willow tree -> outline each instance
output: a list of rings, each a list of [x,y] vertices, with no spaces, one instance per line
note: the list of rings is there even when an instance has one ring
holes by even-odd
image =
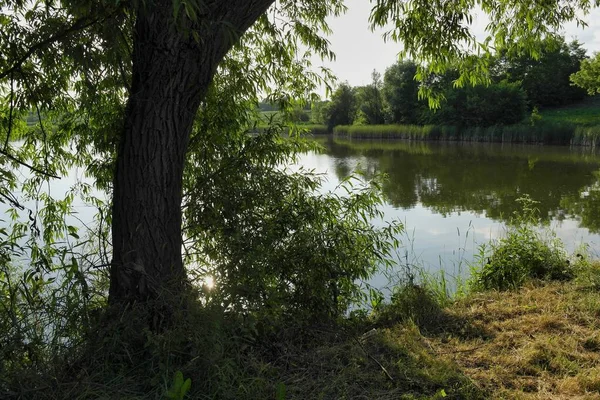
[[[327,41],[319,34],[328,32],[326,17],[343,11],[343,0],[130,0],[9,1],[0,0],[0,87],[2,91],[2,127],[6,138],[2,152],[4,162],[25,164],[42,177],[50,177],[65,171],[60,160],[87,154],[94,172],[112,185],[112,260],[110,270],[110,301],[116,304],[152,299],[167,291],[176,293],[181,290],[185,276],[182,260],[182,180],[194,119],[201,107],[211,107],[204,99],[219,68],[232,51],[247,50],[236,62],[262,64],[264,73],[278,74],[268,66],[278,54],[263,49],[276,38],[281,41],[277,50],[293,59],[301,44],[323,56],[328,56]],[[540,39],[555,33],[565,21],[579,20],[578,13],[598,4],[583,0],[528,3],[521,0],[482,0],[458,2],[442,0],[373,0],[370,21],[373,28],[387,27],[385,38],[403,43],[403,53],[421,64],[416,77],[426,83],[429,74],[440,73],[449,65],[461,70],[457,85],[487,83],[487,55],[499,50],[512,54],[527,52],[535,57]],[[41,152],[19,153],[8,144],[23,111],[32,110],[40,117],[56,115],[58,122],[49,136],[42,128],[43,144]],[[488,37],[482,40],[475,37],[469,27],[476,6],[489,15]],[[253,89],[270,91],[286,80],[266,79]],[[440,100],[434,89],[423,83],[420,95],[430,97],[432,106]],[[64,154],[64,144],[75,140],[81,154]],[[290,64],[286,72],[299,75],[307,72]],[[96,163],[99,153],[108,161],[102,165]],[[9,201],[8,184],[0,192]],[[260,35],[270,35],[270,42]]]
[[[585,89],[590,96],[600,93],[600,56],[597,52],[592,59],[585,59],[581,62],[581,66],[579,71],[571,75],[570,78],[571,82],[576,86]]]

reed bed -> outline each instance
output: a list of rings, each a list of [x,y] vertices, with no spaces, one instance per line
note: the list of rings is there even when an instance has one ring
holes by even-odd
[[[294,131],[296,132],[299,130],[305,133],[316,135],[326,135],[331,134],[331,132],[326,125],[310,124],[299,124],[294,127]],[[264,132],[269,129],[269,125],[258,125],[249,131],[252,133],[260,133]],[[281,130],[287,135],[290,131],[290,127],[285,127]]]
[[[326,125],[308,124],[306,125],[299,125],[299,128],[304,129],[306,129],[310,134],[317,135],[327,135],[331,133],[331,132]]]
[[[502,126],[478,127],[461,127],[441,125],[344,125],[335,127],[333,131],[335,136],[353,139],[392,139],[485,142],[567,145],[600,146],[600,125],[584,127],[567,123],[547,122],[534,125],[521,124]]]

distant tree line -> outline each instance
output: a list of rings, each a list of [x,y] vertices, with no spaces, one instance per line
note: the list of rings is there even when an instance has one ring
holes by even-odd
[[[585,51],[577,40],[570,43],[562,40],[546,40],[543,51],[536,60],[528,55],[498,54],[488,62],[492,82],[487,85],[457,87],[456,82],[459,76],[457,71],[450,69],[446,73],[434,76],[429,83],[444,93],[445,100],[437,110],[431,110],[426,100],[418,99],[419,83],[415,78],[418,66],[410,60],[402,60],[387,68],[383,76],[373,70],[371,83],[365,86],[352,87],[347,83],[340,84],[333,93],[330,100],[312,104],[312,122],[327,125],[330,129],[337,125],[412,124],[433,124],[463,126],[485,126],[515,124],[524,120],[532,111],[550,107],[569,105],[586,97],[586,90],[572,85],[569,77],[580,70],[580,65],[586,58]]]
[[[297,123],[309,123],[311,119],[310,110],[311,112],[311,104],[307,102],[306,104],[293,107],[285,110],[287,120]],[[281,110],[278,103],[270,101],[267,99],[258,102],[258,111],[265,113],[276,113],[281,112]]]

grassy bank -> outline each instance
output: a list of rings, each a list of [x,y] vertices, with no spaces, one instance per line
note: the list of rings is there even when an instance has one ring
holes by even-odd
[[[443,275],[437,278],[424,274],[410,274],[397,283],[388,301],[373,301],[371,310],[357,309],[349,315],[326,322],[300,323],[294,318],[285,321],[257,319],[253,313],[235,316],[221,306],[205,307],[193,302],[186,306],[178,323],[158,332],[139,329],[147,315],[135,306],[118,315],[119,335],[104,336],[105,325],[101,321],[93,330],[80,332],[83,345],[73,347],[67,353],[47,354],[35,343],[27,343],[23,350],[13,342],[0,346],[0,398],[39,399],[245,399],[376,399],[380,400],[453,399],[473,400],[504,399],[600,399],[600,264],[589,261],[584,251],[569,256],[551,231],[541,232],[536,228],[539,221],[534,202],[524,196],[522,213],[512,219],[504,236],[481,247],[479,256],[473,264],[472,278],[451,295]],[[141,346],[131,347],[131,342],[121,338],[139,337]]]
[[[587,98],[580,103],[563,107],[541,110],[533,126],[528,120],[520,124],[501,126],[479,127],[462,127],[443,125],[356,125],[338,126],[334,128],[333,132],[336,136],[354,139],[394,139],[417,140],[457,141],[468,142],[491,142],[595,146],[600,145],[600,96]]]
[[[185,397],[169,397],[167,389],[173,386],[173,379],[140,375],[140,370],[121,370],[118,376],[107,373],[108,367],[100,362],[95,369],[83,367],[52,382],[30,373],[20,376],[23,389],[3,398],[59,399],[109,398],[154,399],[376,399],[380,400],[453,399],[471,400],[504,399],[600,399],[600,287],[585,278],[585,274],[600,276],[600,266],[591,265],[575,279],[566,281],[529,280],[519,290],[475,292],[441,307],[435,293],[426,286],[412,285],[397,291],[394,301],[370,316],[357,315],[335,325],[321,325],[298,331],[293,324],[275,330],[261,330],[265,336],[256,341],[247,329],[215,334],[213,329],[202,327],[186,340],[191,351],[202,350],[191,362],[179,367],[185,379],[191,378],[191,389]],[[190,316],[190,323],[202,322],[197,316]],[[165,342],[167,338],[159,337],[153,340]]]
[[[413,125],[368,125],[336,126],[333,131],[335,136],[353,139],[394,139],[444,141],[485,142],[519,143],[532,144],[578,145],[595,146],[600,145],[600,125],[590,126],[579,126],[572,124],[560,122],[540,122],[533,126],[524,124],[506,126],[478,127],[461,128],[453,126],[427,125],[423,126]]]
[[[595,126],[600,123],[600,96],[586,97],[583,101],[568,106],[544,109],[544,110],[539,111],[543,121],[558,123],[563,122],[586,127]]]
[[[409,319],[398,318],[392,322],[382,323],[371,332],[369,340],[385,344],[389,348],[373,354],[382,365],[395,373],[423,376],[432,375],[438,380],[448,398],[459,399],[600,399],[600,325],[597,320],[600,309],[600,289],[580,275],[576,280],[562,281],[530,280],[518,290],[508,291],[490,290],[471,294],[444,307],[438,307],[426,289],[418,287],[412,290],[411,301],[404,296],[404,302],[390,306],[400,315],[412,314]],[[437,393],[415,390],[408,398],[440,398],[441,388]],[[588,267],[587,273],[600,276],[600,270],[597,264]],[[378,398],[369,384],[365,389],[367,398]],[[390,352],[395,347],[405,352],[403,357]],[[411,365],[403,361],[413,357],[421,362]],[[441,379],[453,375],[453,386]]]
[[[433,353],[438,354],[442,360],[453,363],[480,388],[491,394],[489,398],[502,399],[600,399],[600,328],[597,315],[600,311],[600,293],[597,287],[585,281],[551,282],[536,281],[528,284],[518,291],[509,293],[492,291],[478,294],[457,302],[447,311],[451,317],[469,321],[470,329],[479,333],[470,337],[444,333],[440,335],[424,335],[424,339],[430,344]],[[594,274],[600,273],[596,267]]]

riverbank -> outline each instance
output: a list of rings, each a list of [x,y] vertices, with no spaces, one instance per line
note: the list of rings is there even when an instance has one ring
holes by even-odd
[[[564,122],[580,126],[586,126],[586,127],[598,125],[600,122],[600,95],[587,97],[580,102],[566,106],[550,108],[540,111],[541,120],[551,122]]]
[[[516,217],[504,237],[483,247],[470,279],[459,286],[454,295],[449,295],[444,275],[436,277],[420,274],[395,287],[389,302],[375,306],[371,314],[348,321],[337,330],[338,341],[321,343],[309,351],[312,363],[304,364],[301,375],[293,369],[280,375],[281,382],[290,382],[293,395],[285,398],[474,399],[600,399],[600,263],[590,261],[584,249],[568,257],[550,231],[542,234],[535,229],[535,204],[524,198],[522,215]],[[298,357],[303,361],[306,352]]]
[[[473,335],[454,335],[450,332],[434,335],[424,333],[423,338],[429,343],[431,352],[447,362],[452,362],[480,388],[490,394],[490,398],[503,399],[572,399],[577,398],[600,399],[600,331],[598,321],[600,293],[596,284],[581,279],[569,282],[532,282],[516,292],[489,292],[477,294],[456,303],[447,311],[451,317],[468,322]]]
[[[465,127],[430,125],[421,126],[417,125],[368,125],[336,126],[333,130],[334,136],[352,139],[396,139],[430,141],[494,142],[501,143],[545,144],[556,145],[569,145],[596,146],[600,145],[600,125],[590,126],[580,126],[563,122],[546,122],[533,125],[522,124],[503,126],[479,127]]]
[[[55,368],[51,377],[36,369],[22,369],[18,382],[0,384],[2,398],[38,399],[128,398],[193,399],[376,399],[380,400],[453,399],[473,400],[506,399],[600,399],[600,263],[587,261],[583,256],[576,255],[575,273],[566,280],[528,278],[520,288],[506,291],[490,290],[466,292],[452,299],[439,292],[441,282],[429,281],[397,287],[391,301],[369,313],[358,311],[336,323],[299,328],[292,323],[275,329],[253,323],[251,318],[243,323],[210,317],[211,324],[206,325],[207,317],[218,310],[190,310],[186,324],[174,328],[168,337],[146,333],[149,355],[157,351],[167,354],[171,350],[158,345],[184,339],[191,354],[189,363],[179,366],[179,376],[161,381],[158,376],[142,375],[145,368],[153,369],[140,358],[137,370],[121,369],[116,376],[109,372],[115,368],[101,362],[106,352],[120,343],[106,343],[95,351],[96,359],[48,360]],[[111,356],[126,365],[131,355]],[[191,387],[181,392],[184,380],[190,378]],[[124,327],[135,330],[134,323],[124,322]],[[62,371],[65,360],[70,368]]]
[[[407,125],[397,124],[375,125],[341,125],[328,130],[326,126],[313,125],[307,128],[309,132],[316,135],[330,133],[339,138],[356,139],[400,139],[418,141],[445,141],[509,143],[596,146],[600,145],[600,96],[593,96],[585,99],[578,103],[563,107],[550,108],[543,110],[518,124],[510,125],[501,125],[485,127],[441,125]]]
[[[301,125],[297,127],[313,135],[322,135],[333,134],[335,138],[355,139],[434,141],[469,142],[533,144],[586,146],[593,147],[600,146],[600,125],[579,125],[569,122],[552,120],[535,124],[520,124],[504,126],[478,127],[462,127],[437,125],[340,125],[329,131],[327,127],[322,125]]]
[[[12,382],[10,390],[2,390],[2,398],[41,399],[124,398],[197,399],[368,399],[388,400],[445,399],[481,400],[499,399],[600,399],[600,292],[598,284],[599,268],[597,264],[593,269],[595,282],[579,277],[571,281],[555,282],[532,280],[517,291],[475,293],[440,308],[426,289],[415,285],[404,302],[391,305],[384,314],[367,318],[356,316],[337,326],[317,326],[298,332],[292,325],[271,333],[267,341],[256,343],[243,330],[229,336],[206,336],[207,327],[200,327],[190,343],[190,350],[203,350],[202,356],[181,367],[184,379],[191,379],[191,388],[186,396],[164,396],[173,385],[171,379],[162,383],[155,377],[141,375],[135,370],[122,370],[117,377],[108,373],[108,365],[97,365],[94,370],[85,366],[94,364],[93,360],[79,361],[77,368],[48,379],[42,374],[23,370],[19,382]],[[205,348],[193,349],[200,342]]]
[[[436,307],[423,292],[418,292],[413,318],[402,322],[378,325],[355,338],[333,343],[326,343],[305,353],[294,355],[283,367],[293,366],[279,378],[288,385],[288,399],[305,398],[433,399],[600,399],[600,325],[597,320],[600,309],[600,291],[596,283],[580,278],[566,282],[531,281],[517,291],[502,292],[490,291],[470,295],[443,308]],[[600,272],[596,264],[589,272],[597,276]]]

